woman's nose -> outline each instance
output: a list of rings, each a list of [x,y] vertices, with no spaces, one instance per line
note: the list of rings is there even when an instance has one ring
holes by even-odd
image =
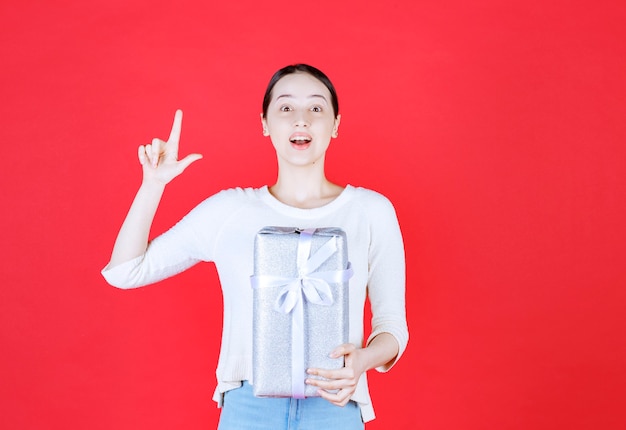
[[[297,126],[304,127],[309,125],[309,121],[308,116],[306,111],[300,111],[296,113],[296,116],[294,120],[294,124]]]

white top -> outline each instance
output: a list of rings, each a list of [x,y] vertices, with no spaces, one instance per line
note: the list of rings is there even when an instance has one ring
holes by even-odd
[[[170,230],[151,241],[144,255],[111,268],[106,266],[101,273],[111,285],[125,289],[151,284],[181,272],[201,261],[215,262],[220,279],[224,305],[224,316],[221,348],[216,372],[218,384],[213,399],[221,405],[222,393],[240,386],[243,380],[252,381],[252,292],[250,277],[253,273],[253,252],[255,235],[264,226],[279,226],[304,228],[339,227],[346,232],[348,243],[348,255],[355,274],[349,281],[349,341],[358,346],[363,344],[364,303],[368,293],[372,312],[372,331],[367,341],[383,332],[393,334],[399,345],[399,354],[391,365],[377,368],[381,373],[387,371],[402,355],[408,341],[405,306],[405,264],[403,243],[394,208],[387,198],[373,191],[348,185],[335,200],[319,208],[301,209],[284,204],[271,195],[267,187],[224,190],[203,201]],[[363,420],[367,422],[375,417],[364,372],[351,399],[360,404]]]

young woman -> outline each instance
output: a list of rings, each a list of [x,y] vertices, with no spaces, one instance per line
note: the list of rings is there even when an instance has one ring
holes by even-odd
[[[221,349],[216,373],[218,382],[214,398],[222,408],[219,429],[286,429],[298,422],[299,429],[361,429],[374,415],[367,386],[366,370],[388,371],[400,357],[408,340],[405,312],[405,275],[403,242],[393,206],[385,197],[373,191],[349,185],[343,187],[327,180],[324,169],[325,154],[332,138],[337,137],[340,119],[337,95],[331,82],[320,70],[307,65],[299,64],[279,69],[271,79],[264,97],[261,118],[263,136],[269,136],[275,149],[278,163],[278,177],[273,186],[225,190],[203,201],[171,229],[149,243],[149,231],[158,205],[166,185],[201,155],[193,154],[178,160],[178,150],[183,112],[177,111],[168,141],[154,139],[150,145],[140,146],[138,155],[143,171],[143,180],[117,238],[110,261],[102,273],[109,283],[120,288],[133,288],[152,283],[181,272],[200,261],[213,261],[216,265],[221,283],[224,305],[224,316]],[[288,398],[257,398],[252,395],[252,290],[249,277],[253,272],[253,250],[255,234],[264,226],[311,227],[339,227],[347,233],[349,257],[354,273],[349,285],[350,343],[338,346],[328,353],[335,357],[344,357],[345,365],[342,369],[307,369],[308,374],[322,376],[324,380],[309,378],[305,382],[318,388],[319,396],[300,400]],[[363,348],[363,312],[367,293],[372,307],[372,330]]]

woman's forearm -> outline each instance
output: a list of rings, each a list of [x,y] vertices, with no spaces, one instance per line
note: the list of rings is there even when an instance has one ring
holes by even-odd
[[[151,226],[158,206],[164,191],[165,185],[156,181],[151,182],[144,182],[139,189],[117,236],[112,253],[109,267],[113,267],[117,265],[133,259],[144,254],[146,250]]]

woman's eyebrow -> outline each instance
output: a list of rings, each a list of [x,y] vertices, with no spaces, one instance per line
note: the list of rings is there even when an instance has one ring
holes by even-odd
[[[325,96],[318,94],[313,94],[307,97],[310,98],[321,98],[325,101],[327,101]],[[294,96],[290,94],[283,94],[276,97],[276,100],[278,100],[282,98],[293,98]]]
[[[308,97],[311,98],[322,98],[325,102],[326,100],[327,102],[326,97],[325,97],[322,95],[314,94]]]

